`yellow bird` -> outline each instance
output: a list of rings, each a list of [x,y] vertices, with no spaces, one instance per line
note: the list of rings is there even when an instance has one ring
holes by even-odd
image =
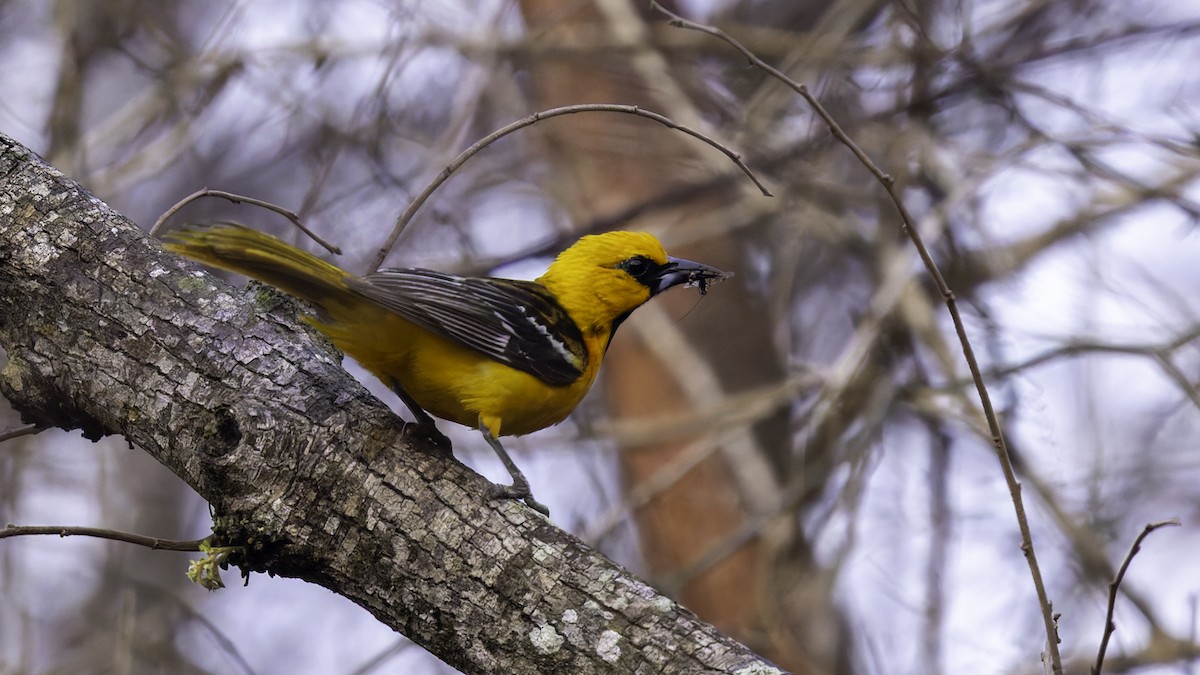
[[[305,319],[393,390],[413,413],[420,433],[448,445],[429,415],[479,429],[512,475],[512,486],[493,486],[491,498],[521,499],[544,514],[549,511],[533,498],[528,482],[497,439],[503,435],[523,435],[565,420],[591,387],[615,330],[635,309],[657,294],[679,284],[695,285],[705,294],[708,284],[732,275],[696,262],[669,257],[655,237],[645,233],[618,231],[584,237],[557,256],[544,275],[534,281],[465,277],[420,269],[384,269],[359,277],[267,234],[234,224],[182,229],[167,234],[165,248],[209,265],[252,277],[315,304],[318,314]]]

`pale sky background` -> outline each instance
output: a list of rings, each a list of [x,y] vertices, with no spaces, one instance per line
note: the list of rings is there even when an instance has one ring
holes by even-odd
[[[1156,494],[1099,496],[1103,507],[1136,513],[1142,522],[1180,516],[1185,526],[1156,533],[1147,541],[1124,582],[1152,598],[1176,635],[1195,638],[1200,579],[1197,521],[1200,487],[1197,412],[1148,359],[1118,355],[1065,361],[1029,371],[992,394],[1002,409],[1016,389],[1021,404],[1006,428],[1029,458],[1073,506],[1098,498],[1083,492],[1093,471],[1137,472],[1125,462],[1129,431],[1157,417],[1158,462],[1171,470]],[[1086,242],[1046,255],[1016,282],[989,288],[992,321],[1005,326],[1004,361],[1016,363],[1080,334],[1111,342],[1151,341],[1195,325],[1200,314],[1200,235],[1179,210],[1163,206],[1137,209]],[[998,466],[981,442],[957,445],[949,487],[957,519],[946,565],[945,672],[1035,673],[1042,634],[1028,569],[1018,553],[1014,513]],[[917,634],[924,591],[928,454],[915,453],[902,436],[886,438],[857,517],[813,524],[821,556],[846,555],[836,586],[867,658],[865,672],[919,674]],[[318,586],[255,574],[244,588],[231,570],[226,589],[212,594],[192,587],[178,598],[221,632],[256,674],[283,672],[280,663],[314,673],[348,673],[402,640],[365,611]],[[0,521],[22,524],[68,523],[125,529],[138,506],[176,489],[180,482],[143,453],[112,437],[92,445],[73,433],[42,433],[33,463],[23,468],[13,511],[0,512]],[[1046,67],[1036,83],[1148,135],[1189,138],[1200,126],[1195,89],[1200,40],[1175,40],[1070,67]],[[246,129],[245,156],[269,155],[288,143],[288,131],[256,115],[255,107],[323,82],[270,81],[287,47],[304,37],[305,12],[280,2],[245,2],[212,39],[222,50],[252,53],[257,66],[247,82],[205,115],[204,125],[231,124]],[[130,565],[132,583],[155,583],[135,576],[139,558],[173,556],[180,575],[188,557],[79,538],[41,538],[0,542],[0,597],[51,621],[89,595],[104,570],[89,568],[90,552],[114,548]],[[557,429],[506,442],[561,526],[577,533],[616,497],[610,447],[590,441],[579,451],[578,428],[570,421]],[[59,52],[48,16],[52,3],[26,2],[19,33],[0,27],[0,130],[38,151],[45,151],[44,129]],[[985,205],[992,242],[1003,242],[1049,226],[1092,195],[1069,180],[1049,181],[1047,171],[1069,163],[1049,153],[1024,169],[1012,169],[987,182]],[[528,190],[499,190],[472,204],[474,246],[488,255],[511,253],[546,237],[558,217],[531,183]],[[397,104],[450,82],[472,90],[489,74],[444,48],[417,49],[389,85]],[[376,2],[344,2],[322,37],[369,53],[403,29]],[[514,37],[521,25],[490,1],[482,11],[462,11],[469,3],[409,3],[423,20],[462,37],[484,40],[498,26]],[[1038,551],[1047,579],[1067,578],[1063,541],[1036,500],[1026,496]],[[1103,594],[1083,588],[1093,611],[1062,617],[1064,649],[1092,652],[1102,626]],[[242,672],[204,622],[194,621],[175,638],[197,648],[199,665],[214,672]],[[157,180],[149,178],[114,206],[147,228],[176,195],[153,195]],[[507,476],[475,434],[448,426],[460,459],[494,481]],[[1104,159],[1134,176],[1154,176],[1172,159],[1133,142]],[[338,82],[347,109],[336,112],[351,124],[359,91],[379,82],[379,63],[365,57]],[[1087,137],[1096,121],[1055,112],[1029,97],[1027,113],[1061,135]],[[392,194],[367,194],[356,204],[355,221],[391,223],[402,206]],[[377,672],[453,672],[410,644]],[[11,656],[31,640],[35,651],[55,648],[49,636],[0,629],[0,674]],[[206,535],[210,523],[205,502],[191,494],[186,499],[187,531],[146,533],[183,539]],[[458,256],[416,242],[391,263],[437,267],[454,264]],[[1148,21],[1200,17],[1200,3],[1164,0],[1142,4]],[[134,468],[161,476],[138,493],[106,492],[107,478]],[[1144,630],[1129,612],[1120,615],[1110,655],[1142,643]],[[349,258],[365,255],[378,241],[378,231],[360,226],[342,231]],[[636,542],[627,534],[604,549],[636,570]],[[127,100],[102,100],[95,105],[94,134]],[[545,259],[505,268],[505,275],[531,277],[542,271]],[[1182,350],[1176,363],[1188,374],[1200,367],[1200,351]],[[452,158],[427,148],[413,166],[439,166]],[[1079,427],[1094,408],[1115,412],[1087,430]],[[375,381],[359,374],[370,389],[400,409]],[[719,311],[718,288],[698,311]],[[388,152],[418,151],[398,141]],[[1066,600],[1069,590],[1056,586],[1052,596]],[[967,328],[979,329],[979,319],[970,313]],[[474,140],[464,128],[460,148]],[[1135,528],[1116,538],[1129,543]],[[1179,673],[1166,668],[1141,673]]]

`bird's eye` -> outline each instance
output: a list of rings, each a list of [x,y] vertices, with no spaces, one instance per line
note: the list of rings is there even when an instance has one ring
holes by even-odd
[[[620,263],[619,267],[636,279],[640,279],[651,272],[654,268],[652,261],[642,256],[636,256]]]

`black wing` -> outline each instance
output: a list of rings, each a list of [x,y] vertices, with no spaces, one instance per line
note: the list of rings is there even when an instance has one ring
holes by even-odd
[[[581,331],[555,298],[542,285],[526,281],[465,277],[418,269],[384,269],[360,278],[349,277],[346,282],[356,292],[414,323],[493,359],[530,374],[552,386],[565,386],[577,380],[586,368],[588,357]]]

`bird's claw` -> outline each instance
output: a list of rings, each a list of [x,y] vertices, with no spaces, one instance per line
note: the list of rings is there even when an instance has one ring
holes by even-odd
[[[449,452],[453,449],[451,442],[447,436],[439,431],[434,423],[418,423],[406,423],[404,427],[403,433],[405,437],[421,439],[432,444],[442,451]]]
[[[546,506],[535,499],[527,482],[516,481],[511,485],[503,485],[493,484],[489,487],[487,496],[488,500],[506,499],[523,501],[531,508],[549,518],[550,512]]]

